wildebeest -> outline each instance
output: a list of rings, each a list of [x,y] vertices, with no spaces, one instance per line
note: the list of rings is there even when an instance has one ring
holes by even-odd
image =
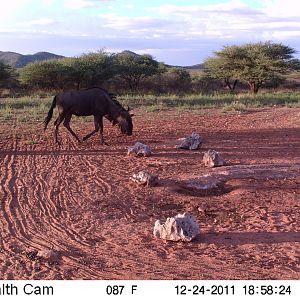
[[[58,144],[60,144],[58,140],[58,131],[61,122],[79,143],[80,139],[70,127],[70,122],[72,115],[81,116],[88,116],[93,115],[94,117],[95,130],[85,136],[83,140],[87,139],[96,133],[100,130],[100,143],[104,144],[103,133],[103,118],[104,116],[114,124],[118,124],[122,133],[130,136],[132,133],[133,127],[131,115],[127,109],[126,111],[119,102],[112,98],[108,92],[100,88],[90,88],[90,89],[61,92],[55,96],[47,116],[44,121],[44,129],[45,131],[52,117],[54,108],[57,106],[59,114],[54,123],[55,127],[55,139]]]

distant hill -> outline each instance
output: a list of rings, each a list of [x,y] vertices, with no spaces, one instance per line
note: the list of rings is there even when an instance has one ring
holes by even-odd
[[[4,52],[0,51],[0,60],[1,60],[10,65],[17,68],[21,68],[30,63],[37,61],[41,61],[53,59],[59,59],[64,58],[64,56],[58,55],[52,53],[46,52],[38,52],[34,54],[28,55],[24,55],[19,53],[11,52]],[[203,68],[203,64],[198,64],[190,66],[174,66],[166,64],[167,67],[174,68],[183,68],[187,70],[202,70]],[[140,55],[134,52],[127,50],[122,51],[118,54],[120,55],[124,54],[129,55],[135,57],[140,56]]]
[[[167,67],[174,68],[179,68],[184,69],[188,71],[200,71],[204,69],[204,64],[195,64],[197,65],[185,66],[178,66],[166,65]]]
[[[21,68],[30,63],[37,61],[42,61],[52,59],[57,59],[64,58],[64,56],[58,55],[52,53],[46,52],[40,52],[30,55],[25,55],[13,52],[4,52],[0,51],[0,60],[1,60],[10,65],[17,68]]]
[[[204,66],[204,64],[199,64],[188,66],[176,66],[165,64],[167,67],[172,68],[181,68],[192,71],[203,70]],[[125,50],[117,54],[119,55],[123,55],[125,54],[133,57],[137,57],[140,56],[140,55],[134,52],[127,50]]]
[[[134,52],[127,50],[125,50],[121,52],[116,55],[126,55],[134,57],[139,57],[140,55]]]
[[[188,70],[203,70],[204,68],[204,64],[202,63],[203,64],[198,64],[190,66],[187,66],[181,67]]]

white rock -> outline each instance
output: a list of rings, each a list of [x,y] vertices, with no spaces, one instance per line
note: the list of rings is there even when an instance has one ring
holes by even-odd
[[[204,153],[203,160],[205,166],[210,167],[217,167],[225,165],[226,163],[225,161],[217,151],[209,149],[208,151]]]
[[[198,149],[202,142],[203,141],[199,134],[193,132],[190,136],[186,137],[183,141],[178,147],[178,148],[185,149],[194,150]]]
[[[134,146],[128,148],[128,150],[127,155],[134,156],[149,156],[153,153],[152,152],[149,146],[141,143],[140,142],[136,142],[134,145]]]
[[[136,183],[141,184],[139,185],[153,186],[157,185],[159,180],[158,176],[145,171],[140,171],[139,173],[135,174],[134,174],[129,178]]]
[[[160,238],[166,240],[177,241],[181,241],[188,242],[193,240],[200,233],[200,229],[193,216],[187,213],[179,214],[174,217],[168,218],[164,224],[159,220],[155,221],[154,229],[153,233],[155,237]]]

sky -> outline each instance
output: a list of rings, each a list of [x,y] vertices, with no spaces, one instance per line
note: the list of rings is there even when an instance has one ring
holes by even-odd
[[[151,54],[156,60],[173,65],[187,66],[202,63],[205,59],[214,55],[214,51],[220,51],[224,45],[238,45],[251,42],[267,41],[279,42],[294,48],[300,52],[300,0],[294,0],[172,0],[39,0],[0,0],[0,51],[11,51],[26,54],[31,54],[41,51],[47,51],[66,56],[79,56],[80,54],[100,50],[111,52],[117,52],[128,50],[141,54]],[[300,58],[297,52],[296,57]]]

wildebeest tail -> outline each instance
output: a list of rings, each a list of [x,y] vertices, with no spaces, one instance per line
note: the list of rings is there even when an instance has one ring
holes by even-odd
[[[53,99],[52,104],[48,113],[44,121],[44,131],[46,130],[47,126],[51,119],[53,115],[53,111],[56,105],[56,95]]]

